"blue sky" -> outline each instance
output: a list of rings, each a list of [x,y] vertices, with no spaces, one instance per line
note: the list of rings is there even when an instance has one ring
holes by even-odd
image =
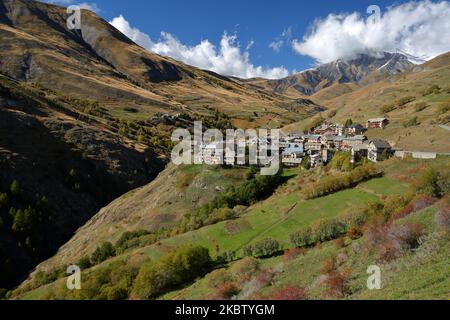
[[[229,0],[225,1],[205,0],[175,0],[153,1],[131,0],[127,1],[109,0],[88,0],[89,4],[96,9],[98,14],[109,21],[121,16],[121,20],[116,20],[113,24],[140,44],[158,53],[169,55],[189,63],[224,73],[245,77],[244,67],[249,76],[261,74],[276,78],[286,72],[275,68],[282,68],[290,73],[307,69],[318,63],[327,62],[342,55],[353,55],[356,51],[373,50],[384,50],[393,51],[397,46],[412,54],[428,57],[449,49],[440,39],[432,39],[430,52],[414,47],[414,40],[429,37],[414,30],[406,35],[406,39],[396,43],[398,36],[392,33],[390,43],[384,37],[385,31],[380,31],[374,36],[380,39],[369,40],[372,31],[366,28],[351,39],[344,33],[335,29],[360,28],[360,22],[368,18],[367,7],[375,4],[380,7],[385,29],[403,31],[404,14],[409,14],[405,25],[412,30],[425,26],[429,34],[439,27],[449,31],[450,12],[448,2],[443,3],[423,1],[418,3],[412,3],[405,1],[385,1],[375,0],[340,1],[318,0],[311,1],[287,0],[270,1],[252,0]],[[232,48],[238,47],[240,51],[232,53],[230,59],[247,60],[229,69],[221,65],[215,65],[218,56],[228,54],[220,51],[221,41],[225,32],[233,39],[227,39]],[[186,50],[194,48],[207,39],[207,45],[215,46],[217,56],[213,56],[209,63],[199,61],[199,57],[187,56]],[[46,0],[62,4],[77,4],[76,0]],[[329,14],[341,14],[340,18],[333,20]],[[174,49],[168,42],[184,48]],[[304,40],[304,35],[310,35],[309,42]],[[321,27],[317,23],[318,18],[324,22]],[[199,52],[205,53],[205,48],[197,48]],[[224,60],[222,64],[230,64],[230,60]],[[317,31],[311,35],[314,25]],[[167,32],[166,36],[162,36],[160,32]],[[300,46],[294,47],[295,40]],[[368,38],[361,43],[360,38]],[[254,69],[247,69],[250,64]]]

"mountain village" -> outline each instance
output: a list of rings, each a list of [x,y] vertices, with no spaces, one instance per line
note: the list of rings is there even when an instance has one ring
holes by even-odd
[[[389,142],[380,139],[368,140],[364,134],[367,129],[383,129],[390,123],[387,118],[368,119],[365,126],[355,123],[347,126],[330,122],[326,122],[317,127],[309,133],[281,133],[279,141],[279,152],[283,166],[288,167],[296,167],[307,161],[310,168],[329,163],[336,152],[351,152],[351,162],[355,163],[365,158],[373,162],[377,162],[388,158],[394,155],[394,151]],[[274,152],[270,137],[256,137],[248,139],[248,147],[259,145],[259,153],[254,161],[247,162],[242,151],[240,157],[235,150],[230,150],[228,146],[224,147],[224,141],[213,142],[199,146],[199,152],[195,155],[196,163],[203,163],[211,165],[225,164],[230,166],[248,164],[258,166],[266,166],[273,161]],[[237,142],[237,149],[245,150],[245,146]]]

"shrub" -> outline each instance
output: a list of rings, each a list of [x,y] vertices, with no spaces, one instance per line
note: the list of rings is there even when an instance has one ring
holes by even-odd
[[[354,227],[355,228],[350,228],[347,233],[347,235],[350,239],[355,240],[356,240],[362,237],[363,235],[363,234],[360,228]]]
[[[119,253],[123,253],[123,252],[131,247],[134,247],[135,241],[133,241],[150,234],[151,233],[145,230],[136,230],[138,231],[133,231],[129,232],[129,231],[123,233],[115,245],[115,250]]]
[[[378,249],[379,259],[384,262],[388,262],[399,257],[408,250],[418,247],[420,238],[422,234],[422,225],[418,223],[414,224],[410,223],[402,224],[390,223],[392,224],[385,224],[374,226],[365,233],[366,240],[371,247]]]
[[[230,283],[225,283],[218,287],[215,292],[213,296],[213,300],[229,300],[238,294],[239,294],[240,290],[238,286],[236,284]]]
[[[422,94],[423,96],[427,96],[433,94],[439,94],[441,89],[438,85],[433,85],[431,86],[425,90],[424,91]]]
[[[339,238],[335,240],[335,244],[337,249],[341,249],[341,248],[345,247],[345,238],[341,237],[342,238]]]
[[[21,188],[18,181],[16,180],[15,180],[11,183],[10,188],[10,190],[12,194],[16,196],[20,195],[21,191]]]
[[[0,193],[0,208],[5,207],[8,205],[8,195],[5,193]]]
[[[306,299],[306,291],[304,288],[298,287],[285,287],[275,292],[272,296],[272,300],[302,300]]]
[[[332,258],[326,260],[323,264],[320,269],[320,273],[323,275],[327,275],[328,274],[336,269],[336,260],[333,256]]]
[[[351,160],[351,154],[350,152],[347,152],[343,153],[337,153],[334,155],[332,160],[330,164],[331,168],[341,171],[351,171],[352,167]]]
[[[82,270],[89,269],[92,265],[89,257],[82,257],[78,262],[77,264]]]
[[[404,123],[403,121],[403,126],[406,128],[420,125],[420,121],[419,123],[418,118],[417,116],[412,118],[408,120],[407,119]]]
[[[112,287],[107,287],[102,290],[102,295],[108,300],[116,301],[119,300],[123,300],[127,299],[128,295],[128,293],[127,289],[120,286],[114,286]]]
[[[397,106],[401,107],[407,104],[416,100],[417,99],[413,96],[406,96],[401,98],[396,101]]]
[[[434,168],[430,168],[418,177],[413,183],[416,191],[432,197],[436,197],[440,198],[449,193],[450,187],[450,170],[446,167],[444,168],[440,168],[440,170]]]
[[[380,112],[383,114],[385,114],[393,111],[397,108],[396,105],[392,104],[388,104],[390,105],[385,105],[380,108]]]
[[[369,214],[366,212],[367,208],[361,209],[363,208],[352,208],[346,212],[338,216],[337,219],[346,225],[348,229],[353,228],[357,228],[366,223]]]
[[[256,259],[252,257],[245,257],[232,265],[230,268],[230,272],[234,278],[238,281],[245,281],[251,279],[251,278],[260,268],[260,262]]]
[[[340,272],[336,271],[332,271],[327,275],[326,284],[326,293],[328,296],[335,297],[340,297],[338,298],[344,297],[347,291],[347,286],[350,274],[350,272],[348,271],[342,271]]]
[[[302,255],[304,255],[306,254],[306,250],[301,248],[291,248],[293,249],[289,249],[284,252],[283,259],[284,262],[288,262]]]
[[[444,102],[439,105],[438,108],[438,115],[442,115],[448,112],[449,110],[450,112],[450,101],[446,102]]]
[[[420,103],[416,103],[414,108],[415,110],[415,112],[420,112],[424,110],[428,107],[427,103],[423,102],[418,102]]]
[[[290,235],[290,239],[291,243],[297,247],[301,248],[302,247],[307,247],[313,245],[314,243],[313,237],[312,233],[311,228],[304,228],[304,229],[297,231]]]
[[[450,231],[450,198],[446,197],[439,202],[438,207],[438,211],[436,215],[436,222],[438,226],[447,231]]]
[[[436,198],[424,195],[418,195],[412,199],[410,203],[408,203],[405,207],[400,210],[395,211],[392,215],[391,214],[390,221],[392,221],[397,220],[405,217],[415,212],[421,211],[422,210],[430,206],[436,202],[437,200]]]
[[[345,224],[335,219],[321,219],[312,224],[311,228],[312,230],[313,239],[317,242],[324,242],[335,239],[346,233],[346,228]]]
[[[247,256],[252,256],[257,258],[261,258],[273,256],[275,254],[280,251],[280,245],[278,241],[268,238],[260,241],[252,245],[248,245],[244,247],[244,254]]]
[[[359,183],[369,179],[375,177],[382,175],[382,171],[379,171],[374,165],[370,164],[366,164],[356,168],[352,171],[347,173],[342,173],[335,175],[328,174],[321,178],[319,182],[310,184],[301,191],[301,195],[305,200],[312,199],[324,196],[342,190],[349,188]]]
[[[213,289],[218,287],[224,284],[233,282],[232,281],[232,276],[228,273],[226,269],[218,269],[210,273],[205,277],[205,281],[208,287]]]
[[[216,261],[217,259],[217,263],[225,263],[230,262],[234,260],[235,260],[236,254],[235,252],[230,250],[231,251],[227,251],[223,252],[217,256]]]
[[[6,296],[8,291],[6,289],[2,288],[0,288],[0,300],[2,300],[6,299]]]
[[[155,262],[145,263],[140,269],[133,288],[133,293],[138,297],[144,299],[149,299],[154,298],[202,275],[211,267],[212,261],[207,248],[199,246],[187,246],[179,248],[173,252],[168,254]]]
[[[115,256],[115,250],[113,246],[110,242],[104,242],[104,243],[97,247],[97,248],[93,253],[90,260],[91,260],[92,264],[96,265],[110,258]]]

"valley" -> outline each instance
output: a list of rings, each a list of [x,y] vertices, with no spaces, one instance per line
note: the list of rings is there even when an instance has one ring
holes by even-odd
[[[25,300],[191,300],[448,299],[449,214],[450,132],[450,52],[419,63],[401,52],[364,53],[350,59],[341,59],[275,80],[220,75],[144,49],[97,14],[84,9],[81,30],[67,29],[65,7],[29,0],[0,0],[0,299]],[[193,164],[173,165],[170,154],[177,142],[170,139],[173,131],[180,128],[191,131],[195,121],[202,121],[204,129],[282,129],[280,161],[284,166],[273,176],[260,175],[261,165]],[[82,290],[67,290],[67,266],[79,265],[83,276]],[[367,290],[367,267],[381,267],[382,290]]]

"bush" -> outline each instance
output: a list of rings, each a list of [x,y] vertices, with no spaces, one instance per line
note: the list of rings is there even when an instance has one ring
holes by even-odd
[[[361,182],[368,180],[368,179],[382,175],[382,172],[377,169],[374,165],[370,164],[366,164],[356,168],[352,171],[347,173],[341,173],[336,175],[328,174],[321,178],[319,182],[310,184],[301,191],[302,197],[306,200],[312,199],[328,195],[333,193],[339,191],[352,187]]]
[[[436,222],[438,226],[447,231],[450,231],[450,198],[448,197],[441,200],[438,205],[438,211],[436,215]]]
[[[280,245],[278,241],[268,238],[258,242],[253,245],[248,245],[244,247],[244,254],[247,256],[252,256],[257,258],[261,258],[270,257],[279,252],[280,250]]]
[[[316,242],[324,242],[332,240],[337,238],[343,235],[347,232],[345,224],[335,219],[321,219],[312,224],[311,228],[312,230],[313,240]]]
[[[365,234],[366,240],[370,247],[378,249],[378,257],[383,262],[388,262],[399,257],[407,251],[419,247],[419,239],[422,235],[423,226],[418,223],[414,224],[410,223],[402,224],[390,223],[392,224],[383,224],[374,226],[368,229]]]
[[[314,241],[312,233],[311,228],[304,228],[304,229],[297,231],[290,235],[290,240],[292,244],[299,248],[306,247],[310,246],[314,244]]]
[[[406,128],[420,125],[420,121],[419,123],[418,118],[417,116],[415,117],[414,117],[410,119],[403,122],[403,126]]]
[[[401,98],[396,101],[397,106],[401,107],[407,104],[416,100],[417,99],[413,96],[407,96],[402,98]]]
[[[101,294],[108,300],[116,301],[119,300],[124,300],[128,298],[128,293],[127,289],[120,286],[115,286],[111,287],[107,287],[103,289]]]
[[[238,294],[239,294],[240,290],[238,286],[236,284],[230,283],[225,283],[218,287],[215,292],[212,299],[215,300],[229,300]]]
[[[333,257],[331,258],[326,260],[322,265],[320,269],[320,274],[325,275],[326,275],[335,270],[336,268],[336,262],[335,257]]]
[[[283,259],[284,262],[288,262],[302,255],[304,255],[306,254],[306,250],[301,248],[291,248],[293,249],[289,249],[284,252]]]
[[[419,102],[421,103],[416,103],[414,108],[415,110],[415,112],[420,112],[424,110],[428,107],[427,103],[423,102]]]
[[[10,190],[13,195],[16,196],[20,195],[21,191],[21,188],[18,181],[16,180],[15,180],[11,183],[10,188]]]
[[[449,193],[450,187],[450,170],[448,170],[448,166],[440,169],[430,168],[420,175],[413,183],[415,188],[417,192],[433,197],[442,197]]]
[[[298,287],[285,287],[275,292],[272,296],[272,300],[302,300],[306,299],[306,291],[304,288]]]
[[[394,221],[405,217],[411,214],[422,210],[430,206],[436,202],[437,200],[436,198],[424,195],[417,195],[403,208],[399,210],[395,210],[391,215],[390,217],[390,221]]]
[[[385,105],[380,108],[380,112],[383,114],[385,114],[393,111],[397,108],[396,105],[392,104],[388,104],[390,105]]]
[[[347,235],[350,239],[355,240],[356,240],[362,237],[363,235],[362,230],[359,228],[355,227],[348,229]]]
[[[341,249],[341,248],[345,247],[345,239],[346,238],[343,237],[339,238],[335,240],[335,244],[337,249]]]
[[[114,257],[116,253],[114,248],[112,244],[110,242],[106,242],[97,247],[97,248],[92,255],[90,261],[95,265],[100,263],[108,259],[109,258]]]
[[[205,281],[208,287],[212,289],[216,288],[222,285],[227,283],[231,283],[233,280],[232,276],[228,273],[226,269],[218,269],[210,273],[205,277]]]
[[[8,195],[5,193],[0,193],[0,208],[5,207],[8,205]]]
[[[427,96],[433,94],[439,94],[441,89],[438,85],[433,85],[431,86],[422,93],[423,96]]]
[[[350,275],[350,271],[342,271],[340,272],[336,271],[332,271],[327,275],[326,284],[326,294],[331,297],[336,297],[340,298],[344,297],[347,292],[347,286]]]
[[[78,262],[77,264],[80,269],[83,270],[89,269],[92,265],[89,257],[82,257]]]
[[[143,265],[140,269],[134,285],[133,292],[136,296],[142,299],[149,299],[154,298],[196,278],[203,275],[212,265],[212,261],[208,249],[200,246],[187,246],[182,247],[154,262],[150,262]]]
[[[252,277],[260,268],[260,262],[256,259],[252,257],[245,257],[232,265],[230,268],[230,272],[236,281],[243,282],[241,281],[246,281],[252,278]]]
[[[150,234],[151,233],[145,230],[138,230],[136,231],[128,231],[123,233],[117,242],[116,241],[115,248],[116,252],[121,253],[122,253],[131,247],[134,247],[135,242],[133,241]],[[137,241],[138,243],[139,245],[139,241]]]
[[[347,152],[343,153],[337,153],[334,155],[332,160],[330,164],[331,168],[341,171],[351,171],[352,167],[351,160],[351,154],[350,152]]]
[[[450,112],[450,100],[449,102],[445,102],[440,104],[438,107],[438,115],[442,115],[448,112],[449,110]]]

